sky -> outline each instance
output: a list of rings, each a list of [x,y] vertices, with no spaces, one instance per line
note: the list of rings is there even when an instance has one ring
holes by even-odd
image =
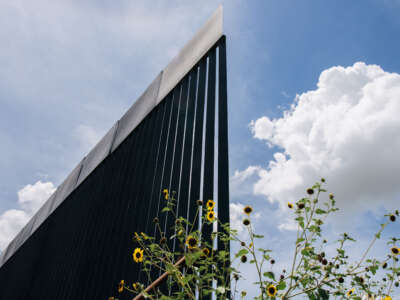
[[[275,269],[285,265],[291,258],[287,250],[293,243],[294,232],[287,203],[304,197],[306,189],[322,177],[326,178],[327,189],[335,194],[340,211],[327,223],[327,235],[332,238],[342,231],[351,232],[358,240],[356,248],[365,247],[382,222],[385,211],[399,208],[400,186],[397,181],[400,174],[400,165],[396,159],[400,149],[400,61],[398,57],[400,50],[400,0],[332,1],[264,1],[117,1],[16,1],[0,3],[0,141],[0,250],[2,250],[82,158],[122,115],[220,4],[224,4],[224,28],[227,38],[231,222],[241,231],[242,206],[251,204],[255,210],[253,223],[258,233],[265,234],[264,246],[280,254]],[[247,265],[241,267],[247,278],[240,288],[249,289],[253,276]],[[400,235],[399,223],[393,223],[387,230],[384,237]],[[374,254],[384,256],[387,250],[382,242],[376,246]],[[353,247],[352,253],[357,257],[358,251]]]

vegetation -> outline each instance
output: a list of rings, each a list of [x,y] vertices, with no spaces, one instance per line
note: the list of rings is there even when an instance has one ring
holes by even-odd
[[[334,246],[329,242],[329,247],[335,247],[334,255],[328,256],[328,244],[322,232],[327,217],[338,210],[334,195],[328,193],[323,187],[326,179],[322,179],[306,191],[306,196],[295,203],[287,203],[292,212],[297,226],[297,234],[293,249],[293,258],[290,265],[279,272],[274,272],[272,267],[275,263],[275,258],[270,249],[257,248],[256,245],[263,236],[256,234],[253,228],[251,218],[253,210],[251,206],[246,206],[243,211],[247,218],[243,220],[243,226],[247,229],[248,237],[244,240],[240,238],[237,231],[230,228],[228,224],[221,224],[214,211],[214,200],[209,200],[204,204],[199,200],[195,221],[192,223],[184,218],[175,215],[175,193],[169,194],[168,190],[163,191],[165,206],[160,213],[173,215],[175,219],[173,236],[166,236],[162,229],[158,217],[153,220],[158,231],[157,238],[141,233],[134,233],[134,241],[133,262],[142,265],[142,272],[146,274],[149,283],[155,274],[168,273],[167,289],[158,288],[145,292],[145,286],[139,282],[130,283],[120,280],[117,293],[127,292],[144,295],[147,299],[198,299],[202,295],[216,294],[217,299],[246,299],[247,291],[237,291],[238,283],[243,277],[238,268],[240,264],[252,264],[259,280],[255,283],[259,295],[253,299],[356,299],[360,300],[375,299],[390,300],[394,290],[399,284],[400,269],[397,265],[400,249],[397,245],[400,239],[393,237],[387,243],[388,254],[384,259],[369,258],[368,254],[375,243],[381,236],[382,231],[391,223],[395,222],[399,216],[398,211],[385,215],[387,221],[381,225],[367,249],[355,260],[350,260],[345,248],[355,240],[347,233],[340,235]],[[214,232],[208,237],[201,234],[203,226],[212,226],[216,221],[223,228],[222,232]],[[229,243],[236,244],[237,253],[230,257],[228,250]],[[214,248],[216,239],[221,240],[226,247],[218,251]],[[184,267],[176,265],[177,259],[184,257]],[[175,239],[175,249],[170,249],[168,241]],[[321,201],[323,193],[327,200]]]

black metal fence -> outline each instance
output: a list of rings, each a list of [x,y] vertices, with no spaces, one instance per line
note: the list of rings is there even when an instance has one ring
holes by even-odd
[[[156,233],[152,219],[159,215],[163,199],[161,191],[165,189],[177,191],[176,213],[193,221],[198,199],[214,199],[217,204],[218,218],[224,223],[229,221],[228,140],[227,113],[227,90],[225,37],[223,36],[198,62],[152,111],[140,123],[79,185],[41,224],[37,229],[0,268],[0,299],[104,299],[116,294],[117,285],[121,278],[131,282],[140,281],[140,265],[132,262],[133,243],[132,238],[134,232]],[[170,237],[173,233],[169,231],[173,221],[172,217],[160,217],[160,222]],[[120,299],[129,299],[133,297],[122,294]],[[205,233],[210,233],[213,228],[205,227]]]

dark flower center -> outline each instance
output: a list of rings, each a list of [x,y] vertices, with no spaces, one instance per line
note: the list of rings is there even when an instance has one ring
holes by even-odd
[[[270,294],[274,294],[275,290],[275,288],[273,287],[269,287],[269,289],[268,290]]]
[[[392,252],[395,254],[398,254],[399,252],[400,251],[396,248],[392,248]]]
[[[136,258],[140,258],[141,257],[141,253],[139,252],[136,253]]]
[[[189,245],[192,247],[196,245],[197,241],[193,238],[192,238],[190,239],[189,240]]]

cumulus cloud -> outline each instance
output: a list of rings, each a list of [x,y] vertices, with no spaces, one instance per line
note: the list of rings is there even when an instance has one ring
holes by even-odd
[[[0,250],[4,250],[8,244],[17,234],[22,228],[43,204],[51,195],[56,189],[52,182],[45,182],[37,181],[34,185],[29,184],[18,191],[18,201],[19,209],[11,209],[6,211],[0,215]]]
[[[230,224],[231,228],[237,230],[239,234],[242,233],[244,228],[242,223],[243,215],[243,211],[244,205],[240,203],[231,203],[230,206]]]
[[[278,151],[274,155],[267,168],[257,168],[258,179],[254,185],[254,193],[266,196],[270,202],[278,202],[283,209],[288,201],[293,201],[303,196],[306,188],[322,176],[327,178],[328,188],[335,192],[341,211],[356,212],[375,211],[382,208],[394,208],[399,199],[400,187],[397,182],[400,175],[400,165],[397,160],[400,149],[400,74],[386,72],[379,66],[358,62],[349,67],[335,66],[321,72],[316,89],[297,95],[290,109],[284,112],[282,117],[273,120],[265,116],[251,122],[250,126],[254,137],[266,141],[269,147],[277,147]]]
[[[252,183],[257,177],[258,172],[263,169],[259,166],[249,166],[248,168],[242,171],[240,171],[236,170],[233,176],[230,177],[230,187],[231,193],[233,198],[238,198],[242,196],[251,195],[252,193]]]

